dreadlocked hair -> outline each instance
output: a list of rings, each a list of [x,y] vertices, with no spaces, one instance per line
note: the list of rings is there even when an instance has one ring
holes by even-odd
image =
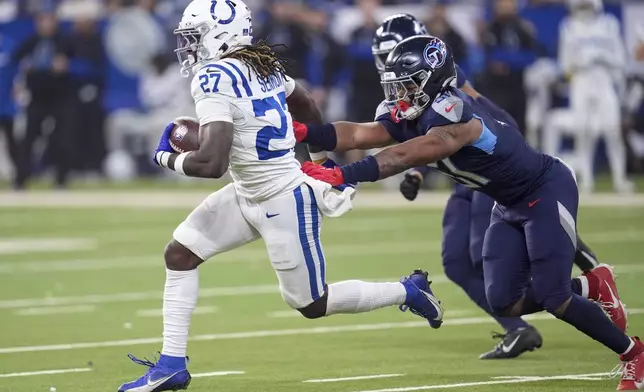
[[[285,76],[288,64],[287,60],[276,53],[274,49],[278,47],[284,47],[284,45],[270,45],[264,40],[260,40],[250,45],[241,47],[235,50],[225,57],[234,58],[243,62],[259,76],[266,79],[269,75],[281,76]]]

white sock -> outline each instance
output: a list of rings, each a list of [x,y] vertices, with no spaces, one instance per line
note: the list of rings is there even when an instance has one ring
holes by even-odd
[[[166,280],[163,301],[163,317],[164,325],[162,354],[175,357],[186,357],[188,334],[191,316],[197,302],[199,285],[198,270],[196,269],[188,271],[177,271],[166,269]]]
[[[403,304],[406,298],[406,291],[404,287],[401,283],[374,283],[355,280],[349,280],[335,283],[328,285],[328,295],[326,316],[339,313],[359,313],[366,312],[385,307]]]
[[[581,286],[581,293],[580,295],[585,298],[588,298],[589,294],[589,285],[587,277],[582,275],[576,278],[580,280]]]

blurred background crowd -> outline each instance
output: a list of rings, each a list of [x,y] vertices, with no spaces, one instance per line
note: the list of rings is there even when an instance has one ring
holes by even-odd
[[[188,80],[181,77],[174,53],[175,39],[172,33],[188,0],[0,0],[0,180],[23,190],[34,177],[51,178],[55,187],[66,187],[70,179],[95,180],[118,180],[164,175],[149,159],[163,127],[177,115],[194,115]],[[567,108],[569,91],[565,76],[557,62],[560,23],[569,12],[563,0],[333,0],[245,0],[253,12],[254,37],[285,45],[279,49],[291,60],[290,75],[305,84],[329,120],[371,121],[383,94],[371,53],[371,39],[383,18],[398,12],[407,12],[426,22],[429,32],[444,39],[453,50],[456,62],[466,71],[476,88],[514,115],[532,145],[543,149],[551,125],[547,121],[558,108]],[[622,136],[627,148],[629,173],[644,171],[644,0],[605,2],[604,11],[615,15],[621,24],[628,60],[619,89],[622,103]],[[600,145],[596,155],[595,169],[605,168],[605,151]],[[360,151],[339,158],[346,160],[358,159]]]

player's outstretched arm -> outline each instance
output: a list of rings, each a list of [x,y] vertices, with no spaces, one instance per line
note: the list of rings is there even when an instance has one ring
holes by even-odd
[[[363,123],[342,122],[337,122],[320,125],[303,124],[295,123],[296,138],[300,141],[321,147],[324,151],[332,151],[341,152],[356,149],[367,149],[384,147],[392,143],[393,140],[387,130],[380,122]]]
[[[409,140],[404,143],[385,149],[374,155],[379,171],[379,179],[386,178],[414,167],[427,165],[449,157],[467,144],[473,142],[480,134],[482,127],[480,120],[472,119],[466,123],[453,124],[432,128],[426,135]]]
[[[173,170],[183,173],[188,176],[207,178],[219,178],[223,176],[228,169],[229,161],[229,154],[233,139],[233,123],[222,121],[215,121],[201,126],[199,133],[199,149],[189,153],[179,154],[172,154],[168,162],[168,167]],[[177,162],[179,156],[185,156],[182,161]]]
[[[413,167],[427,165],[448,157],[456,152],[464,146],[473,143],[480,135],[482,131],[482,123],[477,119],[472,119],[468,122],[434,127],[426,135],[414,138],[396,146],[387,148],[372,156],[367,157],[354,163],[331,169],[308,163],[302,166],[303,171],[310,176],[319,180],[335,185],[345,183],[374,182],[395,175]]]

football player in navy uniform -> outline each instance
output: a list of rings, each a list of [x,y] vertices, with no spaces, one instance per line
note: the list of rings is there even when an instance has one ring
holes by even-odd
[[[502,339],[491,351],[479,355],[481,359],[515,358],[525,352],[542,346],[542,337],[534,327],[529,325],[519,317],[494,317],[486,300],[482,266],[482,254],[483,236],[489,224],[493,201],[490,197],[478,192],[474,192],[463,185],[455,184],[454,189],[445,207],[442,223],[443,232],[442,247],[442,258],[444,270],[447,277],[463,289],[468,296],[480,307],[495,318],[504,329],[505,333],[492,335]],[[410,14],[396,14],[385,19],[375,34],[372,46],[372,51],[376,67],[380,74],[384,73],[386,57],[401,40],[415,36],[428,34],[426,27]],[[400,190],[404,197],[411,201],[416,198],[421,184],[430,167],[425,166],[409,170],[400,185]],[[481,96],[472,87],[460,67],[456,65],[456,87],[472,96]],[[383,101],[376,112],[376,119],[384,111],[389,112],[390,105]],[[503,115],[510,117],[501,109],[496,109]]]
[[[494,201],[488,196],[463,185],[456,183],[445,208],[442,225],[443,233],[442,259],[445,273],[448,278],[460,286],[477,305],[493,316],[485,295],[485,286],[483,277],[482,258],[483,238],[490,221],[490,214]],[[543,341],[537,330],[518,317],[495,317],[496,321],[505,329],[505,334],[494,334],[502,339],[492,350],[481,355],[481,359],[515,358],[525,352],[540,347]],[[428,34],[425,26],[411,15],[405,14],[396,14],[385,19],[375,34],[372,46],[372,51],[376,67],[381,74],[384,72],[384,65],[387,57],[397,43],[408,37]],[[499,119],[512,124],[516,127],[516,123],[510,115],[475,90],[460,67],[456,65],[457,87],[483,105]],[[421,183],[429,168],[425,166],[409,170],[400,185],[400,190],[404,197],[411,201],[417,197]],[[582,270],[590,270],[597,265],[595,255],[578,239],[579,249],[575,256],[575,262]],[[379,110],[388,108],[384,101]]]
[[[514,125],[498,118],[481,103],[456,88],[456,68],[448,47],[438,37],[416,36],[400,41],[387,57],[382,80],[387,105],[394,108],[390,114],[384,109],[375,122],[362,124],[342,122],[319,125],[295,124],[296,140],[316,145],[328,151],[377,148],[399,143],[354,163],[330,169],[307,161],[301,168],[310,176],[334,185],[346,183],[374,182],[419,166],[430,165],[462,184],[490,196],[495,201],[483,246],[483,266],[486,297],[492,312],[497,316],[515,317],[545,310],[601,343],[619,355],[623,366],[619,390],[644,389],[644,345],[638,338],[625,335],[625,311],[619,299],[611,270],[605,267],[601,273],[588,273],[582,279],[571,280],[570,276],[577,245],[576,220],[578,205],[578,189],[573,172],[564,162],[535,150],[528,145]],[[621,312],[606,313],[602,307],[617,309]]]

